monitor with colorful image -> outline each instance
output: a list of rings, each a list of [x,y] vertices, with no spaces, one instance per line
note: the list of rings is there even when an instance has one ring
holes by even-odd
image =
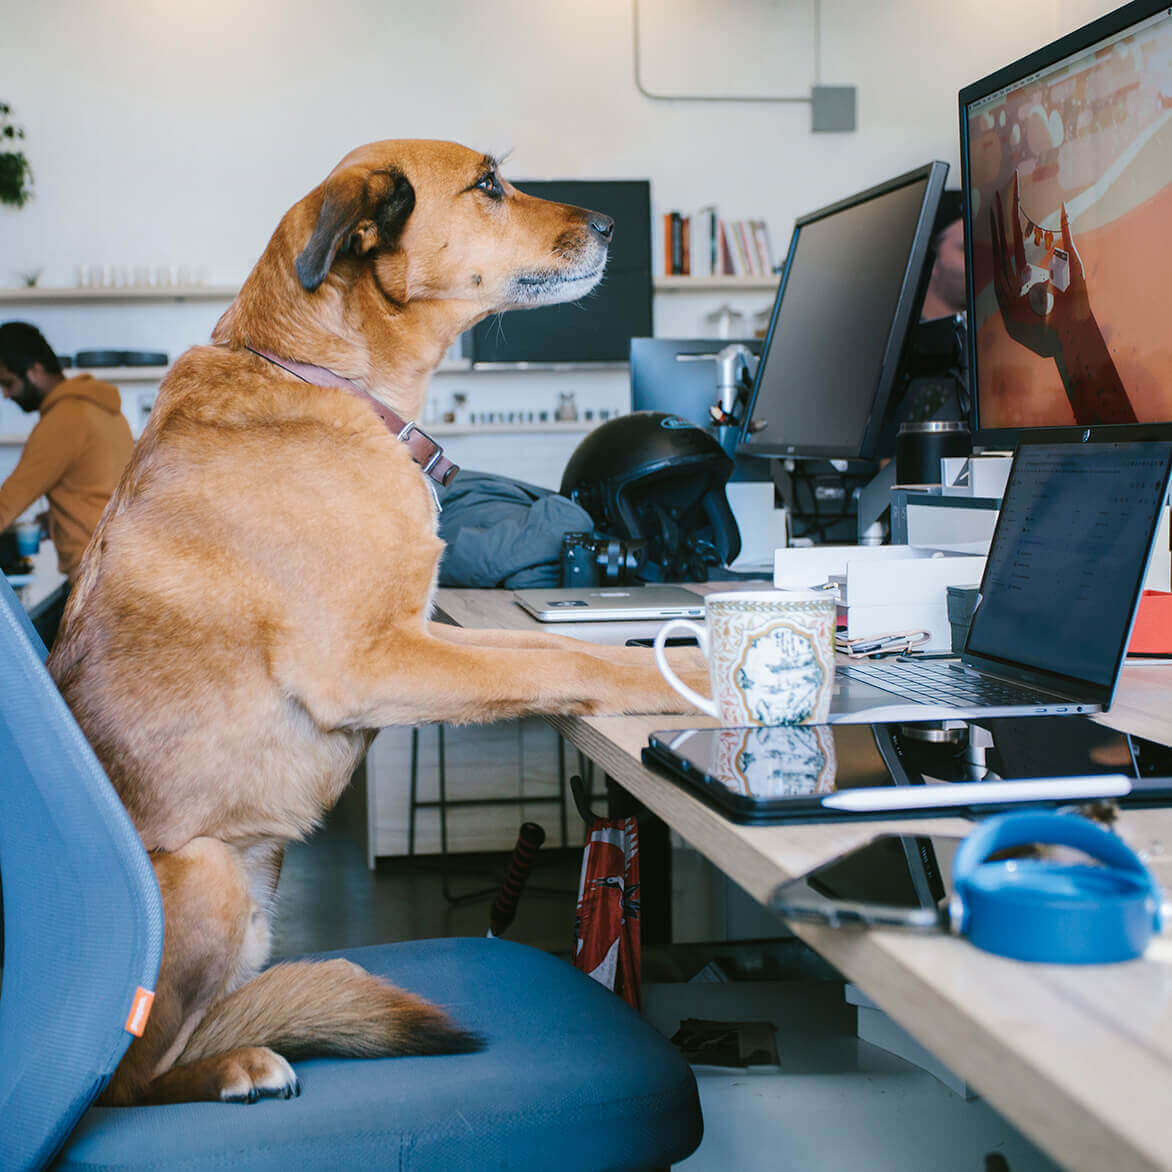
[[[1172,272],[1172,8],[1138,0],[960,92],[961,148],[968,278],[969,359],[977,441],[988,447],[1010,443],[1022,429],[1165,424],[1172,435],[1172,330],[1169,313]]]

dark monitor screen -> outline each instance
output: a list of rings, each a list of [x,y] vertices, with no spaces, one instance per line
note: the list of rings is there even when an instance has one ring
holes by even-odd
[[[1020,442],[989,552],[977,606],[974,610],[964,654],[973,662],[990,667],[1009,665],[1039,670],[1066,684],[1077,683],[1107,702],[1128,638],[1166,494],[1172,457],[1172,444],[1165,441],[1050,443],[1039,436],[1036,442]]]
[[[615,232],[604,277],[598,287],[579,301],[492,315],[472,328],[471,356],[477,364],[512,363],[546,363],[627,362],[630,338],[652,333],[651,219],[650,186],[648,180],[567,180],[535,181],[517,180],[515,185],[526,193],[544,199],[604,212],[615,220]]]
[[[1172,348],[1167,329],[1167,279],[1172,267],[1172,9],[1146,1],[1131,4],[964,89],[959,94],[962,173],[968,274],[969,364],[973,392],[976,441],[984,446],[1009,446],[1023,429],[1168,424],[1172,421]]]
[[[930,265],[932,232],[948,166],[937,161],[796,221],[755,383],[740,452],[768,456],[874,460],[887,405],[908,332],[918,318]]]

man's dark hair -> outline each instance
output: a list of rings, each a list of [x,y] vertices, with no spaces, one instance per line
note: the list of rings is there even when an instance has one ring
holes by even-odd
[[[13,321],[0,324],[0,361],[11,371],[23,379],[32,365],[39,362],[48,373],[58,375],[63,373],[56,355],[38,329],[28,323]]]

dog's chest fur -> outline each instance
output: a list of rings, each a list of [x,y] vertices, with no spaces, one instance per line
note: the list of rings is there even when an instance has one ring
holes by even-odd
[[[365,647],[424,626],[433,593],[440,550],[433,497],[417,464],[365,404],[342,391],[305,386],[280,373],[243,373],[212,347],[185,354],[162,388],[152,419],[101,525],[80,583],[70,637],[50,661],[50,669],[150,848],[173,848],[200,834],[249,839],[301,837],[337,799],[368,742],[368,731],[354,720],[352,688]]]

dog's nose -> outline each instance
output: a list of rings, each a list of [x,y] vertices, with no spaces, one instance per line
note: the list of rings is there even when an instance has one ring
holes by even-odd
[[[598,213],[592,213],[589,219],[589,227],[594,234],[605,243],[609,244],[613,237],[614,231],[614,222],[611,217]]]

